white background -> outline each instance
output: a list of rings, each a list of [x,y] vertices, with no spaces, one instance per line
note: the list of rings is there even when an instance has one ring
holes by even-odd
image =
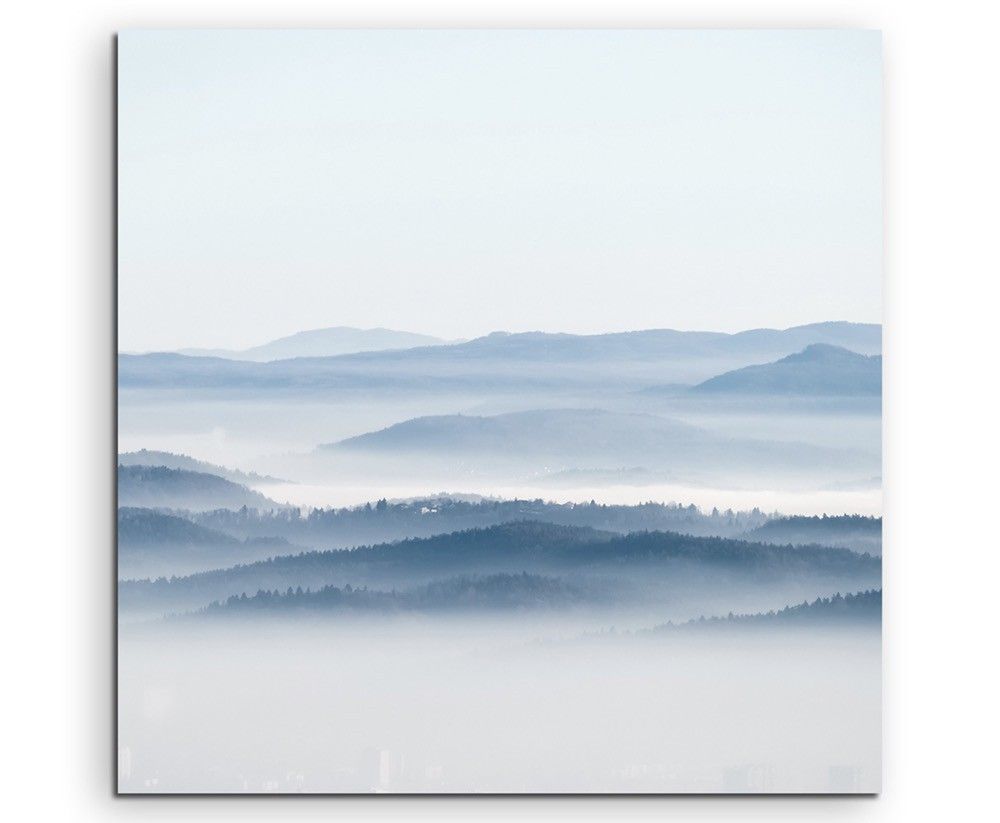
[[[998,99],[997,12],[986,2],[711,2],[690,3],[528,0],[334,3],[192,0],[25,2],[3,6],[0,214],[4,404],[2,483],[3,519],[3,718],[0,805],[11,820],[371,818],[601,819],[615,817],[691,820],[963,820],[988,818],[997,809],[997,572],[997,365]],[[758,798],[576,799],[115,799],[112,795],[111,495],[113,471],[111,384],[112,344],[112,33],[124,26],[859,26],[883,29],[886,70],[886,564],[884,793],[877,799]]]

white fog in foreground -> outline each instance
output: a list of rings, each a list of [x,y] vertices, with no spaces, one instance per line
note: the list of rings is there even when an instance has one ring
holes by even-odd
[[[608,792],[877,792],[880,786],[880,655],[878,630],[808,631],[667,638],[634,638],[618,633],[593,639],[537,644],[530,639],[559,629],[516,621],[517,628],[486,622],[399,620],[353,628],[335,623],[298,625],[256,623],[233,628],[213,623],[128,630],[120,643],[119,781],[123,792]]]

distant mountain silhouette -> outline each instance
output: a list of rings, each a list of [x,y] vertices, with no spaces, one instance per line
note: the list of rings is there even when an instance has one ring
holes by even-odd
[[[557,334],[537,332],[511,334],[499,332],[462,343],[319,357],[307,357],[263,363],[165,353],[119,356],[119,383],[121,387],[182,387],[186,389],[250,389],[261,391],[374,389],[426,391],[448,389],[507,390],[526,387],[539,390],[602,385],[636,390],[664,383],[695,383],[732,369],[783,357],[814,343],[837,345],[867,355],[881,352],[881,326],[838,322],[808,325],[783,330],[759,329],[734,334],[667,330],[650,330],[592,335]]]
[[[332,327],[301,332],[243,350],[211,349],[181,349],[180,354],[192,356],[204,356],[261,362],[304,357],[326,357],[363,352],[406,349],[416,347],[442,344],[448,341],[428,335],[379,328],[363,329],[348,327]]]
[[[279,508],[279,504],[261,494],[241,485],[213,474],[155,466],[134,465],[130,466],[118,465],[118,502],[120,506],[155,507],[176,509],[207,510],[219,508],[238,508],[245,506],[267,509]]]
[[[650,469],[669,468],[672,472],[704,477],[725,469],[734,473],[762,470],[787,471],[825,467],[832,471],[860,472],[878,468],[871,458],[853,452],[802,444],[725,437],[672,419],[652,415],[588,409],[543,409],[490,416],[446,415],[415,418],[383,429],[319,447],[318,453],[393,457],[411,455],[435,461],[476,460],[476,467],[483,471],[520,466],[534,471],[586,467],[590,469],[616,468],[626,464]]]
[[[382,429],[321,447],[345,450],[369,450],[488,453],[546,454],[612,452],[624,460],[630,452],[648,453],[649,449],[711,439],[709,435],[696,427],[669,419],[649,415],[618,413],[592,409],[545,409],[510,413],[492,416],[446,415],[419,417]]]
[[[133,452],[119,453],[117,464],[127,466],[161,466],[173,469],[181,469],[215,475],[240,484],[269,482],[268,483],[285,482],[276,478],[251,472],[245,472],[205,462],[186,455],[154,450],[143,449]]]
[[[512,333],[498,332],[469,341],[460,347],[461,352],[483,356],[499,353],[507,358],[567,362],[575,360],[642,360],[672,358],[699,358],[726,355],[747,355],[757,352],[795,351],[814,343],[824,343],[846,347],[865,353],[879,353],[881,349],[881,327],[877,325],[830,322],[800,326],[782,330],[760,329],[731,333],[655,329],[588,335],[579,335],[538,332]]]
[[[808,346],[803,350],[772,363],[749,366],[716,376],[694,387],[692,391],[700,393],[717,393],[828,396],[876,396],[881,394],[882,382],[882,359],[880,355],[865,356],[841,347],[816,343]]]

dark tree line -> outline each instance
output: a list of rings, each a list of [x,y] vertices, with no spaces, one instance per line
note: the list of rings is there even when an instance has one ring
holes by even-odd
[[[416,538],[350,550],[301,552],[180,578],[125,582],[119,588],[120,603],[127,605],[185,602],[206,603],[230,593],[285,590],[290,586],[360,584],[376,586],[410,585],[456,575],[482,575],[526,572],[555,575],[582,574],[608,580],[627,579],[642,585],[669,582],[676,587],[725,580],[764,583],[793,579],[841,579],[869,585],[880,577],[880,559],[842,549],[780,546],[724,538],[698,537],[668,532],[641,532],[624,536],[588,529],[528,521],[423,538]]]
[[[283,592],[276,590],[259,590],[253,595],[233,595],[222,601],[213,601],[203,612],[207,614],[227,614],[253,612],[290,612],[301,611],[324,612],[350,610],[388,612],[407,610],[432,611],[444,609],[506,609],[537,608],[569,604],[594,599],[596,592],[553,578],[523,572],[519,574],[499,574],[484,576],[461,576],[438,581],[406,591],[383,591],[360,587],[327,585],[314,591],[308,587],[289,587]]]
[[[238,509],[184,514],[196,523],[241,537],[256,536],[281,536],[293,543],[310,546],[339,547],[437,534],[524,520],[533,520],[568,526],[581,526],[621,533],[642,530],[667,530],[699,535],[738,536],[765,523],[771,516],[757,510],[742,512],[712,510],[708,515],[692,505],[649,503],[632,506],[607,505],[594,502],[557,504],[540,500],[466,501],[447,498],[430,498],[393,504],[384,499],[358,507],[303,510],[298,508],[273,510],[244,507]]]
[[[844,595],[838,593],[831,597],[821,597],[811,602],[807,601],[796,605],[789,605],[779,610],[749,614],[729,614],[723,617],[718,616],[704,617],[678,624],[668,623],[649,631],[656,633],[712,627],[740,627],[770,625],[829,625],[861,623],[880,623],[882,610],[882,589],[871,589]]]

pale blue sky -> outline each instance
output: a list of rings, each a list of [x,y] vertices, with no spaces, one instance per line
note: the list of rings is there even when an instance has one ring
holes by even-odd
[[[119,40],[119,325],[122,350],[249,345],[303,329],[334,325],[381,326],[467,338],[497,329],[590,332],[658,327],[730,330],[838,319],[878,322],[881,315],[881,62],[879,33],[859,31],[329,31],[147,31],[122,33]]]

